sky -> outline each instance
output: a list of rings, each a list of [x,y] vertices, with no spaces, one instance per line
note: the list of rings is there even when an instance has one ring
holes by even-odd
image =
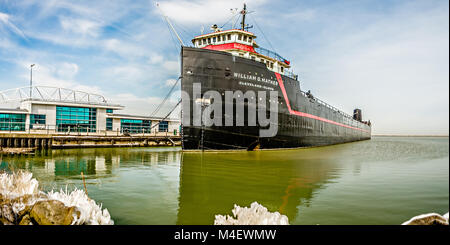
[[[338,0],[290,1],[246,0],[248,10],[254,11],[248,15],[247,22],[254,27],[249,30],[259,36],[256,40],[260,46],[273,50],[290,61],[294,72],[299,75],[301,90],[310,90],[318,98],[350,114],[354,108],[362,109],[363,120],[371,120],[374,134],[443,135],[449,134],[449,2],[445,0]],[[123,114],[150,115],[166,95],[180,74],[180,45],[162,16],[166,14],[186,45],[191,45],[190,40],[203,30],[209,33],[211,25],[216,24],[226,29],[231,28],[232,8],[242,8],[243,0],[203,0],[199,1],[175,0],[159,1],[159,9],[154,1],[125,0],[103,1],[80,0],[76,1],[62,0],[0,0],[0,91],[15,88],[29,86],[31,64],[37,64],[33,69],[33,85],[64,87],[104,95],[109,102],[126,106]],[[174,92],[166,106],[160,110],[160,116],[165,115],[178,100],[180,94],[179,89]],[[172,115],[177,118],[178,111]]]

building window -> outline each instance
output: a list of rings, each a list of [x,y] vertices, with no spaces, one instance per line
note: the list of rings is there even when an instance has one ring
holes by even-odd
[[[254,60],[255,60],[255,56],[251,56],[251,59]]]
[[[96,132],[96,116],[97,108],[70,107],[56,106],[56,124],[58,132],[68,132],[66,131],[75,132]]]
[[[242,39],[242,35],[240,33],[238,36],[238,40],[241,40]]]
[[[144,120],[126,119],[121,119],[121,132],[125,132],[126,131],[130,133],[150,133],[151,129],[151,121],[149,120]]]
[[[0,131],[25,131],[25,127],[26,115],[24,114],[6,114],[0,113]]]
[[[228,34],[228,40],[231,41],[231,34]]]
[[[113,113],[113,109],[106,109],[106,113]]]
[[[252,41],[252,37],[250,37],[247,39],[249,40],[247,41],[251,43]]]
[[[216,37],[213,37],[213,43],[217,42],[216,41]]]
[[[41,128],[45,128],[46,120],[46,115],[32,114],[30,116],[30,129],[34,129],[33,128],[37,129]]]
[[[206,44],[206,39],[203,39],[203,44]]]
[[[209,45],[211,42],[211,38],[208,38],[207,40]]]
[[[285,72],[284,71],[284,68],[282,66],[281,68],[281,73]]]
[[[245,42],[247,42],[247,36],[244,35],[243,40]]]
[[[111,118],[106,118],[106,130],[108,131],[112,131],[113,129],[113,119]]]
[[[159,127],[158,131],[161,132],[168,132],[168,121],[161,121],[158,126],[159,126]]]

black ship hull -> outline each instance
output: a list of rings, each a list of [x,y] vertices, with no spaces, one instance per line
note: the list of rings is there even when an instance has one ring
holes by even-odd
[[[329,145],[371,139],[371,127],[366,123],[355,120],[350,116],[300,91],[300,86],[298,81],[290,77],[273,72],[267,69],[265,64],[241,57],[235,56],[225,52],[196,48],[183,47],[181,52],[182,60],[182,92],[188,95],[189,99],[183,98],[182,125],[182,144],[183,150],[245,150],[306,147]],[[194,125],[194,106],[199,100],[195,96],[193,87],[194,83],[201,85],[201,93],[200,97],[208,91],[217,91],[224,98],[225,91],[254,91],[257,95],[258,91],[278,91],[278,122],[276,135],[272,137],[260,137],[260,125],[248,126],[248,106],[245,102],[245,121],[244,126],[238,126],[234,117],[233,126],[225,126],[225,118],[232,116],[225,113],[225,103],[223,103],[222,115],[213,115],[223,121],[221,125]],[[271,108],[267,105],[267,115]]]

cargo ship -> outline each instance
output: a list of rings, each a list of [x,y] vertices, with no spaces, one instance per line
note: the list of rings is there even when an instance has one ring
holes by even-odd
[[[211,27],[212,32],[197,36],[192,39],[193,46],[189,47],[183,46],[181,50],[181,71],[182,111],[181,129],[183,150],[247,150],[292,148],[322,146],[371,139],[371,122],[362,120],[362,109],[355,109],[352,116],[313,96],[310,91],[302,91],[298,77],[291,70],[291,62],[279,55],[275,52],[261,47],[256,42],[256,35],[248,30],[249,26],[245,21],[247,10],[245,4],[240,13],[240,27],[223,30],[215,25]],[[261,135],[262,129],[275,128],[273,135]],[[274,91],[277,97],[271,97]],[[244,108],[239,115],[239,108]],[[205,110],[209,111],[205,117]],[[259,120],[255,124],[255,117]],[[214,103],[218,104],[212,109]]]

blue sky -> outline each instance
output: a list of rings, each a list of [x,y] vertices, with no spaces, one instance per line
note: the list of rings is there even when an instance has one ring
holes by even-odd
[[[311,90],[317,97],[349,113],[356,107],[363,109],[363,118],[373,121],[375,134],[448,134],[449,116],[449,3],[445,0],[402,1],[398,0],[287,1],[247,0],[248,9],[254,12],[249,15],[248,22],[255,27],[250,30],[258,36],[257,41],[261,46],[272,49],[292,62],[294,72],[299,74],[302,90]],[[127,106],[124,113],[147,115],[151,113],[165,95],[179,75],[179,45],[169,30],[154,2],[126,0],[107,1],[27,0],[20,1],[0,0],[0,91],[29,85],[29,66],[34,63],[33,78],[35,84],[65,87],[102,94],[112,102]],[[231,17],[230,8],[241,8],[243,1],[203,1],[159,1],[161,8],[169,17],[185,43],[189,43],[192,37],[199,34],[202,27],[207,31],[212,24],[224,25]],[[179,93],[174,93],[170,103],[176,103]]]

